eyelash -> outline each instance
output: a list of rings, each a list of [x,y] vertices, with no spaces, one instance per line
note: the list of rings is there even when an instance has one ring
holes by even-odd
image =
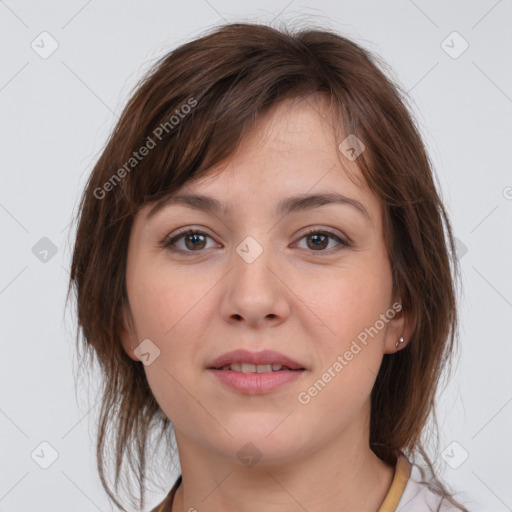
[[[200,253],[205,250],[192,251],[179,249],[174,246],[175,243],[182,238],[191,234],[197,234],[204,235],[209,238],[213,239],[211,236],[199,230],[191,228],[187,228],[186,230],[179,232],[171,238],[167,237],[160,243],[160,246],[174,253],[179,253],[188,256],[192,256],[196,253]],[[317,251],[305,249],[307,251],[321,255],[324,253],[336,252],[344,248],[350,247],[351,243],[342,239],[334,233],[327,230],[319,230],[318,228],[314,228],[303,234],[299,240],[315,234],[327,235],[328,237],[337,241],[342,246],[332,251],[321,250]]]

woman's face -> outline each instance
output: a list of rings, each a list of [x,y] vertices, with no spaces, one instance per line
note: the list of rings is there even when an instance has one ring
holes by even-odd
[[[234,156],[207,176],[186,185],[177,194],[208,196],[223,204],[220,210],[198,209],[176,201],[147,216],[153,205],[147,205],[136,215],[130,238],[126,279],[131,315],[126,314],[122,345],[133,360],[142,360],[153,395],[175,427],[178,445],[193,447],[244,465],[249,455],[267,462],[287,462],[332,443],[368,442],[369,397],[384,354],[392,352],[399,336],[408,338],[400,308],[392,296],[392,277],[383,235],[382,212],[379,201],[369,190],[350,181],[342,165],[361,178],[356,159],[338,156],[340,142],[327,121],[324,99],[286,100],[264,117]],[[238,348],[254,353],[271,349],[297,362],[304,370],[275,372],[284,383],[272,388],[268,383],[275,375],[208,369],[214,359]],[[316,194],[338,194],[349,199],[338,202],[315,201],[289,202],[290,198]],[[196,233],[178,237],[170,247],[164,247],[162,241],[171,239],[185,227]],[[230,374],[240,385],[234,388],[222,377]],[[279,205],[297,206],[282,209]]]

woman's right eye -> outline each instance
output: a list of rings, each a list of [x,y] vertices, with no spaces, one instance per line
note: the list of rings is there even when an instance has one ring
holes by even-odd
[[[162,246],[173,252],[185,253],[185,254],[189,255],[194,252],[198,252],[203,249],[205,249],[206,239],[209,238],[213,240],[209,235],[200,231],[192,229],[187,229],[187,230],[177,234],[163,241]],[[176,243],[183,240],[186,248],[177,248]]]

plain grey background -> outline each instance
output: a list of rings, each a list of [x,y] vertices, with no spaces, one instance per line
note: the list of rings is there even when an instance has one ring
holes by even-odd
[[[95,380],[75,389],[76,362],[73,314],[63,314],[73,233],[70,223],[85,181],[134,85],[155,59],[219,23],[241,21],[309,23],[336,30],[384,58],[413,101],[416,116],[438,176],[444,198],[457,238],[463,281],[460,297],[460,356],[452,378],[439,400],[438,414],[441,436],[438,449],[431,454],[438,462],[439,473],[474,511],[512,511],[511,460],[512,393],[510,321],[512,317],[511,239],[512,201],[511,144],[512,132],[511,1],[336,1],[332,0],[260,2],[226,0],[156,1],[37,1],[0,0],[0,38],[2,46],[0,82],[2,187],[0,194],[3,258],[0,279],[0,303],[2,311],[0,373],[0,512],[36,510],[57,512],[111,510],[96,473],[94,435],[97,410],[92,391]],[[175,479],[168,480],[166,490],[150,495],[150,505],[158,503]]]

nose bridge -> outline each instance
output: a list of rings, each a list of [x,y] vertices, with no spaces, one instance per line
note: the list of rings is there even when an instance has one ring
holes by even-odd
[[[245,237],[235,248],[235,254],[233,255],[234,272],[238,285],[245,286],[264,286],[269,293],[273,287],[269,281],[274,279],[268,267],[272,267],[272,257],[271,236],[262,232],[254,236],[250,235]]]
[[[285,316],[287,309],[286,291],[279,279],[274,274],[278,266],[277,257],[273,251],[270,234],[262,230],[258,234],[246,236],[235,248],[232,262],[233,268],[230,279],[229,291],[224,298],[224,312],[230,317],[235,316],[244,318],[250,323],[257,323],[266,317]]]
[[[270,264],[271,259],[270,254],[274,245],[272,241],[276,233],[272,226],[272,221],[265,216],[264,207],[261,203],[248,201],[244,205],[248,210],[238,217],[233,235],[243,237],[234,247],[235,253],[234,255],[236,263],[244,263],[250,266],[258,261],[258,269],[261,265]]]

